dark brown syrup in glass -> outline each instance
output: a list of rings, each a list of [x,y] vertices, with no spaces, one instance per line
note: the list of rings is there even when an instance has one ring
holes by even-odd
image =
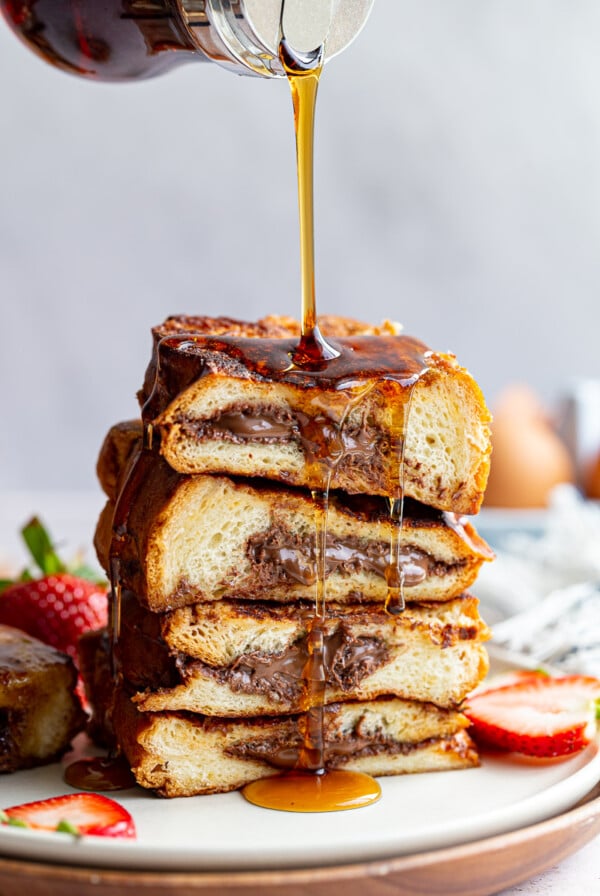
[[[103,81],[115,81],[145,78],[160,74],[181,63],[203,58],[194,49],[176,4],[165,0],[0,0],[0,9],[10,27],[31,50],[56,67],[73,74]]]

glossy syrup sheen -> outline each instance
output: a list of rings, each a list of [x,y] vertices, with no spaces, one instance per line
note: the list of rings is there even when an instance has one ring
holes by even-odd
[[[294,338],[282,339],[196,336],[192,334],[164,337],[157,346],[155,359],[156,375],[152,390],[146,399],[143,409],[143,418],[150,422],[165,410],[174,398],[205,375],[210,375],[215,369],[234,375],[248,375],[261,381],[282,383],[307,391],[350,391],[388,381],[408,390],[431,368],[431,351],[424,343],[409,335],[389,336],[352,336],[330,340],[330,345],[340,354],[315,369],[300,369],[292,361],[299,342]]]
[[[85,758],[72,763],[64,770],[64,781],[74,789],[92,792],[99,791],[104,792],[128,789],[135,786],[136,782],[127,762],[121,755],[114,757],[101,757]]]
[[[321,774],[313,774],[297,770],[280,776],[263,779],[253,782],[245,787],[243,792],[246,799],[253,804],[265,808],[291,812],[324,812],[339,811],[360,808],[376,802],[381,797],[381,789],[377,781],[367,775],[356,772],[329,770]]]

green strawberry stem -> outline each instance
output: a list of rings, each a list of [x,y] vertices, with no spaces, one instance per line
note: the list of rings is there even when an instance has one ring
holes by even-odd
[[[22,583],[32,581],[46,576],[63,574],[67,573],[92,582],[101,586],[105,586],[105,580],[92,568],[83,564],[79,556],[72,565],[66,565],[60,558],[45,527],[37,517],[33,517],[21,530],[21,534],[25,542],[32,559],[40,571],[34,571],[30,568],[25,568],[16,580],[0,579],[0,593],[16,583]]]
[[[78,827],[66,819],[61,819],[58,823],[56,827],[56,832],[62,832],[70,834],[77,837],[82,837],[81,832]]]
[[[32,557],[44,576],[66,572],[66,568],[57,554],[46,530],[37,517],[33,517],[22,529],[21,533]]]

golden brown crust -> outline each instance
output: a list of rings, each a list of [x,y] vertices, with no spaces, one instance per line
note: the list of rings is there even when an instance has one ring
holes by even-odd
[[[226,792],[237,789],[250,781],[276,774],[278,770],[260,755],[269,754],[277,744],[293,744],[298,737],[296,717],[252,718],[242,720],[212,719],[178,713],[139,713],[124,694],[117,697],[115,718],[121,744],[139,784],[167,797]],[[466,731],[464,717],[459,713],[399,700],[384,700],[358,704],[354,703],[339,704],[327,708],[325,719],[325,746],[341,747],[342,753],[335,761],[335,766],[377,775],[387,775],[474,767],[478,764],[477,752]]]
[[[96,470],[101,487],[110,500],[115,501],[118,496],[122,482],[123,473],[132,457],[133,452],[138,449],[142,436],[142,421],[137,419],[118,423],[111,427],[104,440],[98,458]]]
[[[369,421],[356,445],[334,464],[331,486],[355,494],[395,495],[398,491],[398,432],[406,428],[404,482],[405,493],[417,500],[444,510],[473,514],[480,508],[489,469],[490,440],[489,415],[477,384],[452,355],[430,352],[424,344],[399,333],[399,326],[386,322],[377,328],[347,318],[323,318],[323,329],[341,349],[341,357],[330,363],[315,382],[317,389],[306,389],[306,379],[289,366],[300,324],[289,318],[271,317],[252,323],[225,318],[183,317],[171,318],[154,329],[154,352],[140,397],[145,422],[153,424],[161,442],[160,450],[174,469],[184,473],[217,473],[257,476],[307,488],[321,487],[315,477],[323,476],[311,459],[314,448],[303,420],[325,414],[335,419],[347,399],[339,383],[357,379],[371,384],[369,390],[349,412],[344,425],[349,432],[361,427],[360,419]],[[245,436],[232,439],[212,422],[221,415],[263,413],[290,422],[290,435],[247,441]],[[422,419],[424,406],[431,411],[424,428]],[[399,421],[405,406],[404,425]],[[316,392],[323,398],[315,405]],[[430,449],[437,438],[437,450]]]
[[[200,604],[160,616],[144,610],[130,592],[123,592],[119,654],[124,679],[139,691],[134,700],[144,709],[177,709],[213,715],[265,715],[299,711],[302,694],[302,673],[308,660],[307,643],[309,626],[314,613],[311,603],[288,605],[233,601]],[[481,644],[490,634],[479,616],[477,599],[466,596],[450,602],[408,606],[402,615],[393,618],[378,605],[354,606],[328,604],[323,631],[328,704],[336,700],[365,699],[388,693],[447,706],[457,704],[487,673],[487,658]]]
[[[69,748],[71,740],[85,726],[85,717],[75,693],[77,673],[72,661],[68,656],[18,630],[0,625],[0,773],[39,765],[54,761]]]
[[[93,741],[101,746],[108,747],[117,746],[112,725],[112,706],[114,686],[112,665],[110,651],[111,644],[108,629],[103,629],[85,632],[79,640],[78,649],[80,672],[91,713],[88,723],[87,732]]]
[[[189,333],[215,336],[224,335],[240,337],[281,338],[301,335],[301,326],[299,321],[289,316],[269,315],[255,322],[244,321],[223,316],[215,317],[196,315],[175,315],[169,317],[161,324],[153,328],[152,332],[156,340],[170,335]],[[320,329],[325,336],[336,337],[355,335],[397,335],[400,331],[400,325],[387,320],[378,325],[369,324],[356,319],[337,315],[321,315],[318,321]]]
[[[293,562],[288,563],[290,573],[283,571],[283,561],[278,561],[277,544],[290,555],[290,547],[306,558],[313,547],[314,509],[310,497],[304,492],[254,480],[241,480],[207,475],[181,476],[159,457],[148,457],[146,475],[130,512],[126,535],[120,545],[123,584],[137,594],[141,602],[156,613],[206,600],[237,598],[288,602],[314,598],[312,581],[295,575]],[[448,600],[471,586],[482,563],[494,555],[468,522],[407,501],[400,545],[422,573],[407,581],[405,592],[407,601]],[[389,507],[382,498],[346,497],[340,494],[331,497],[328,530],[335,543],[367,552],[365,557],[378,557],[384,566],[395,529],[389,518]],[[384,602],[388,591],[381,567],[357,562],[331,566],[328,576],[328,592],[331,600],[355,602],[359,600]],[[110,501],[101,514],[95,539],[98,558],[107,572],[114,506]]]

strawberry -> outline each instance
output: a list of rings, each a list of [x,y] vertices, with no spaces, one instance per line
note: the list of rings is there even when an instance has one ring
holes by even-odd
[[[0,623],[18,628],[69,655],[77,663],[77,643],[80,636],[86,631],[103,627],[107,621],[107,587],[89,580],[89,571],[81,567],[71,571],[62,562],[56,553],[46,532],[37,519],[33,519],[22,529],[22,535],[42,575],[37,578],[27,569],[16,582],[0,582]]]
[[[71,833],[77,836],[86,835],[126,838],[136,838],[135,826],[131,816],[124,807],[110,798],[94,793],[76,793],[23,804],[5,809],[0,815],[0,822],[13,826],[24,827],[33,829]]]
[[[471,720],[473,737],[481,743],[531,756],[546,757],[566,756],[579,751],[590,743],[596,733],[596,713],[600,692],[600,680],[592,677],[578,676],[551,677],[543,675],[526,675],[515,683],[478,692],[469,697],[463,713]]]
[[[548,673],[539,667],[538,669],[523,669],[513,670],[492,676],[472,691],[470,696],[478,695],[482,693],[500,689],[510,685],[541,677],[548,677]]]

